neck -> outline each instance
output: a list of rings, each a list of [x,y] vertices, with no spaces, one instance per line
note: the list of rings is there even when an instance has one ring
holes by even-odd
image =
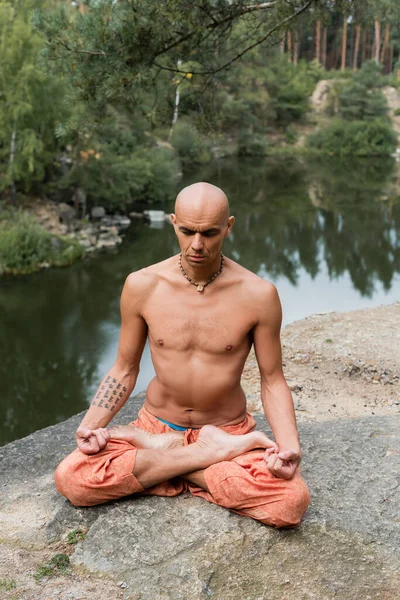
[[[206,265],[198,264],[200,265],[192,265],[188,263],[183,255],[181,257],[181,263],[186,275],[192,279],[197,283],[204,283],[214,274],[220,269],[221,265],[221,253],[212,262]]]

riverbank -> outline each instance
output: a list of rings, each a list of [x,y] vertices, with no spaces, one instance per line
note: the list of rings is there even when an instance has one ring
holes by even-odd
[[[282,333],[282,341],[284,372],[293,395],[298,422],[313,422],[374,416],[387,416],[400,414],[400,360],[398,350],[400,346],[400,303],[389,306],[383,306],[345,313],[316,314],[286,326]],[[243,383],[252,413],[261,414],[262,410],[259,393],[259,373],[253,351],[246,364],[243,376]]]
[[[107,215],[103,207],[94,207],[91,212],[92,218],[78,218],[76,209],[67,204],[39,198],[34,200],[26,199],[17,210],[12,207],[0,212],[0,275],[28,275],[41,269],[68,266],[88,255],[115,248],[122,243],[122,233],[131,223],[130,219],[123,215]]]
[[[18,600],[97,600],[101,598],[132,600],[175,600],[178,587],[181,600],[202,600],[212,595],[220,600],[242,597],[267,600],[329,599],[354,600],[370,597],[397,600],[400,581],[398,547],[400,536],[396,476],[399,469],[400,437],[399,433],[400,304],[346,313],[319,314],[287,326],[282,335],[286,376],[294,395],[304,454],[302,471],[312,491],[312,504],[301,527],[294,531],[278,532],[192,497],[130,499],[90,509],[74,509],[55,492],[51,476],[57,462],[74,447],[73,434],[81,415],[0,448],[2,483],[0,490],[0,598]],[[249,357],[243,379],[251,410],[255,413],[259,429],[265,429],[258,398],[258,375],[253,355]],[[130,421],[144,398],[133,398],[117,417],[118,422]],[[49,568],[50,559],[63,554],[64,568]]]

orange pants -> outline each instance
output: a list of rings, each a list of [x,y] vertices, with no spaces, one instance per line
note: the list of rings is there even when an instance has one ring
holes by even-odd
[[[204,476],[209,492],[178,477],[145,490],[133,474],[137,449],[127,442],[118,440],[110,440],[103,451],[93,455],[85,455],[78,448],[64,459],[57,468],[55,478],[58,491],[77,506],[91,506],[133,494],[165,496],[175,496],[187,491],[208,501],[275,527],[294,526],[299,523],[308,506],[310,498],[308,489],[298,470],[292,480],[279,479],[270,473],[263,458],[264,450],[254,450],[229,461],[219,462],[205,469]],[[130,424],[153,433],[164,433],[172,430],[168,425],[164,424],[142,407],[137,419]],[[229,434],[240,435],[252,431],[255,427],[255,419],[250,414],[238,425],[221,427]],[[184,435],[184,445],[196,442],[200,430],[188,429]]]

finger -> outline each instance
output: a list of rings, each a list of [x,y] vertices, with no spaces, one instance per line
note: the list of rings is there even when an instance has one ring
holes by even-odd
[[[104,435],[101,430],[95,430],[94,429],[93,434],[97,440],[100,449],[104,448],[107,443],[107,441]]]
[[[95,436],[94,435],[89,439],[83,439],[78,441],[78,446],[80,450],[86,454],[94,454],[98,452],[100,450],[98,442]]]
[[[77,435],[80,435],[78,436],[84,438],[88,438],[91,436],[92,432],[92,430],[84,426],[80,426],[77,431]]]
[[[267,448],[265,452],[265,456],[268,457],[273,454],[276,453],[276,449],[274,448]]]
[[[289,480],[293,478],[295,471],[295,469],[291,466],[293,465],[283,465],[281,468],[275,469],[274,473],[277,477]]]
[[[107,442],[108,441],[111,439],[111,435],[108,429],[104,428],[100,428],[100,430],[104,436]]]
[[[298,452],[291,450],[287,450],[279,453],[278,456],[283,460],[299,460],[300,457],[299,456]]]
[[[267,467],[271,472],[274,472],[276,462],[278,459],[278,458],[277,454],[273,454],[269,456],[266,461]]]

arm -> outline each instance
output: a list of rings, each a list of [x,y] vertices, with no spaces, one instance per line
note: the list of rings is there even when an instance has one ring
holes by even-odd
[[[254,330],[254,346],[261,377],[261,398],[265,414],[273,433],[279,449],[279,454],[267,450],[265,458],[268,467],[275,475],[288,479],[292,478],[301,459],[300,445],[292,396],[286,382],[282,369],[282,358],[280,338],[280,330],[282,317],[280,301],[276,288],[271,284],[266,282],[263,286],[263,297],[258,322]]]
[[[79,449],[86,454],[93,454],[103,449],[110,438],[108,431],[104,429],[126,402],[134,388],[139,371],[140,361],[147,335],[147,326],[141,315],[141,308],[143,293],[143,284],[140,273],[134,273],[127,278],[121,297],[121,316],[122,320],[118,353],[115,363],[104,377],[94,397],[92,402],[75,435]]]

